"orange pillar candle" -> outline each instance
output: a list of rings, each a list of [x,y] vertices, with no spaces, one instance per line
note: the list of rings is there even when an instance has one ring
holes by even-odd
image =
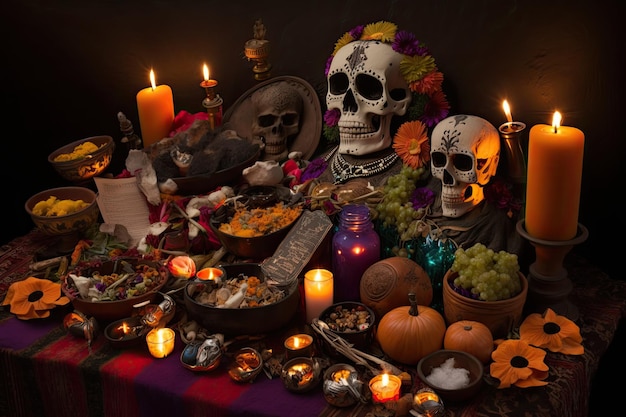
[[[582,175],[584,143],[584,133],[577,128],[560,126],[561,117],[559,113],[555,112],[552,126],[546,125],[536,125],[531,128],[529,136],[525,222],[526,231],[535,238],[553,241],[564,241],[572,239],[576,236],[578,228],[578,220]]]
[[[156,358],[163,358],[170,354],[174,350],[175,332],[169,328],[152,329],[146,336],[146,340],[150,354]]]
[[[167,85],[156,85],[154,71],[151,69],[150,74],[151,87],[143,89],[136,96],[139,120],[143,142],[145,147],[149,146],[169,136],[174,120],[174,109],[172,89]]]
[[[401,381],[400,378],[394,375],[383,373],[372,378],[369,383],[369,387],[372,395],[373,402],[378,403],[382,403],[390,401],[397,401],[400,396]]]
[[[306,308],[306,319],[307,323],[311,323],[314,318],[319,318],[321,312],[333,304],[333,274],[329,271],[325,269],[314,269],[306,272],[304,279],[305,304]]]

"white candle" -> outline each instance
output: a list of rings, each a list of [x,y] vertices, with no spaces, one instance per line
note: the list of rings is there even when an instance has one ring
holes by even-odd
[[[314,318],[319,318],[321,312],[333,304],[333,275],[330,271],[323,269],[316,269],[306,272],[304,279],[304,285],[306,312],[306,317],[307,323],[311,323]]]

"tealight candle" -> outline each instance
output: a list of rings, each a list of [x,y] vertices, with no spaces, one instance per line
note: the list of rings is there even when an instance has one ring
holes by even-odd
[[[167,85],[156,85],[154,71],[151,69],[150,74],[151,87],[145,88],[138,92],[136,97],[141,133],[144,146],[147,147],[169,136],[174,120],[174,106],[172,89]]]
[[[154,358],[163,358],[170,354],[174,350],[175,332],[169,328],[152,329],[146,336],[146,340],[149,351]]]
[[[286,357],[289,359],[297,357],[302,357],[311,356],[313,343],[313,336],[306,334],[298,334],[289,337],[285,340],[284,345],[286,349]]]
[[[384,403],[390,401],[396,401],[400,398],[401,379],[394,375],[385,373],[374,376],[368,384],[372,394],[372,400],[377,403]]]
[[[555,111],[552,126],[546,125],[536,125],[530,129],[529,144],[527,187],[525,214],[525,226],[528,233],[536,238],[552,241],[565,241],[575,238],[578,231],[578,219],[583,165],[584,133],[576,128],[560,126],[561,115]]]
[[[224,274],[224,270],[219,268],[211,267],[207,267],[209,268],[204,268],[198,271],[195,277],[203,281],[212,281],[216,283],[220,283],[221,279]]]
[[[304,279],[304,285],[306,312],[306,319],[307,323],[311,323],[314,318],[318,318],[321,312],[333,304],[334,285],[333,280],[333,274],[329,271],[325,269],[314,269],[306,272]]]

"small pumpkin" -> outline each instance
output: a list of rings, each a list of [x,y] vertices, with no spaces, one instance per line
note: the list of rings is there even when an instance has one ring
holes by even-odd
[[[484,324],[478,321],[468,320],[461,320],[451,324],[445,332],[443,344],[444,349],[459,350],[473,355],[479,359],[484,364],[488,363],[491,359],[491,354],[494,348],[494,341],[493,336],[489,328]]]
[[[431,307],[417,304],[417,299],[415,293],[409,293],[410,306],[402,306],[394,308],[383,316],[380,321],[377,329],[376,338],[384,353],[393,360],[409,365],[416,365],[420,359],[429,354],[442,348],[446,327],[443,317],[439,312]]]

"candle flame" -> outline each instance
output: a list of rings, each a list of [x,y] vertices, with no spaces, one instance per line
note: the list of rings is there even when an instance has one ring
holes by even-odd
[[[322,275],[320,270],[317,270],[315,277],[315,281],[322,281]]]
[[[383,373],[382,376],[381,382],[383,387],[387,387],[385,386],[389,385],[389,375],[387,373]]]
[[[503,109],[508,122],[510,123],[513,121],[512,118],[512,117],[509,104],[508,104],[507,100],[504,100],[503,103]]]
[[[562,118],[561,114],[557,111],[555,111],[552,124],[554,130],[554,134],[558,132],[558,129],[561,125]]]
[[[209,81],[210,77],[209,76],[209,70],[207,65],[205,64],[204,63],[203,70],[204,80],[207,81]]]
[[[300,338],[298,337],[294,337],[293,344],[294,348],[296,348],[296,349],[300,347]]]
[[[155,76],[153,69],[151,69],[150,72],[150,77],[151,85],[153,90],[156,89],[156,85]]]
[[[125,335],[126,334],[130,333],[130,328],[126,322],[123,322],[121,326],[122,331]]]

